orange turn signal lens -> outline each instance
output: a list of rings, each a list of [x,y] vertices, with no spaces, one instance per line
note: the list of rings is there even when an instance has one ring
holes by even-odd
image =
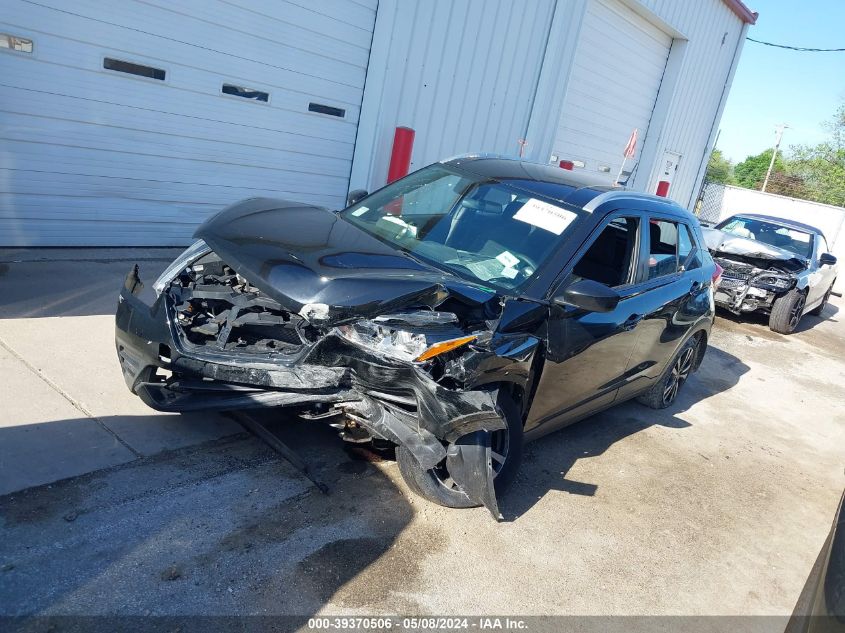
[[[414,360],[420,362],[428,360],[449,351],[453,350],[466,344],[476,339],[477,336],[472,335],[440,342],[435,344],[430,347]]]

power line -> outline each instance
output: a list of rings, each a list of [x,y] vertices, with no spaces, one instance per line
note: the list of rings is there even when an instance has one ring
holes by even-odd
[[[749,37],[745,38],[750,41],[772,47],[797,51],[806,52],[845,52],[845,48],[832,48],[828,49],[820,48],[815,48],[797,47],[772,43],[759,40]]]

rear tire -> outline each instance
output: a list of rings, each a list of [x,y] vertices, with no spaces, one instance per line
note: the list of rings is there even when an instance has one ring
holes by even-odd
[[[424,470],[410,451],[400,444],[396,449],[396,457],[400,473],[410,489],[419,496],[443,506],[453,508],[476,508],[479,504],[469,499],[466,494],[451,481],[445,466],[445,459],[433,469]],[[507,429],[494,432],[491,441],[493,451],[498,455],[497,450],[505,452],[503,462],[498,462],[494,455],[494,485],[497,496],[505,491],[514,478],[521,460],[523,437],[522,423],[519,408],[509,393],[500,392],[497,403],[507,424]]]
[[[806,294],[796,288],[791,290],[787,293],[775,299],[771,312],[769,322],[769,326],[771,330],[782,334],[790,334],[795,330],[801,319],[806,301]]]
[[[664,409],[671,405],[675,400],[680,389],[694,370],[699,356],[698,347],[701,343],[701,337],[697,335],[690,338],[678,351],[671,361],[663,375],[649,390],[637,398],[638,402],[654,409]]]
[[[820,304],[815,308],[808,313],[815,316],[820,316],[829,299],[832,292],[833,286],[835,284],[835,280],[828,289],[823,298]]]

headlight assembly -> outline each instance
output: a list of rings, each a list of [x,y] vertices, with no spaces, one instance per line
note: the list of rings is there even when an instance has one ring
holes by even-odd
[[[156,295],[160,295],[168,284],[184,269],[190,264],[211,251],[207,244],[202,240],[198,240],[188,248],[168,266],[154,283],[153,286]]]
[[[444,353],[458,348],[476,339],[477,335],[471,335],[434,341],[427,334],[399,329],[368,320],[362,320],[350,325],[340,326],[335,329],[339,335],[353,343],[377,353],[387,356],[411,362],[423,362]]]
[[[774,275],[764,275],[754,279],[754,285],[762,285],[772,287],[778,289],[789,289],[794,285],[795,281],[793,278]]]

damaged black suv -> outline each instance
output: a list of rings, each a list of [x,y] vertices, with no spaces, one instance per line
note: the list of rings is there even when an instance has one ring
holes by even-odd
[[[286,407],[342,427],[342,437],[394,443],[400,470],[410,489],[450,508],[484,505],[498,517],[497,495],[515,475],[524,442],[635,396],[655,409],[669,406],[703,357],[714,316],[713,287],[716,267],[704,246],[700,227],[689,213],[667,199],[589,183],[554,167],[498,158],[466,157],[431,165],[368,196],[356,191],[349,207],[339,212],[284,200],[252,199],[228,207],[196,230],[197,241],[163,273],[153,286],[157,296],[151,306],[141,301],[137,266],[126,278],[116,314],[116,348],[127,385],[150,406],[161,411]]]

